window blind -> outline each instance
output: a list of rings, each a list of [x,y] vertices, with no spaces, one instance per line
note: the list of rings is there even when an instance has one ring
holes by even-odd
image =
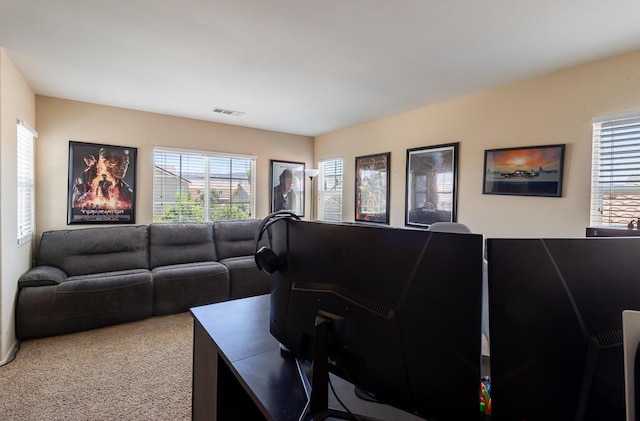
[[[20,245],[27,243],[33,238],[34,226],[35,189],[34,174],[34,138],[37,137],[37,132],[22,121],[18,120],[17,129],[17,244]]]
[[[154,222],[211,222],[219,220],[231,220],[252,218],[255,214],[254,183],[255,157],[220,154],[212,152],[181,150],[168,150],[156,148],[154,152],[153,215]]]
[[[319,220],[330,221],[342,221],[342,201],[343,179],[343,159],[341,158],[324,160],[319,162],[318,191],[319,202],[317,216]]]
[[[640,113],[621,117],[601,118],[594,120],[593,129],[592,177],[590,223],[595,226],[602,225],[626,225],[632,220],[640,218]]]

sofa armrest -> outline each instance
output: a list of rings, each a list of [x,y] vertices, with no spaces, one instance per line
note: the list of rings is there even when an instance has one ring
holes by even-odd
[[[51,266],[36,266],[28,271],[19,278],[18,283],[18,288],[43,286],[52,285],[56,285],[67,279],[67,274],[59,268]]]

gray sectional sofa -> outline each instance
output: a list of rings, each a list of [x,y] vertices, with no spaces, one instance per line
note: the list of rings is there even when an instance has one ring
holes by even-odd
[[[20,340],[74,332],[151,317],[187,311],[191,307],[270,292],[270,278],[257,268],[254,261],[255,235],[261,220],[250,220],[195,224],[189,223],[124,226],[48,231],[42,234],[35,266],[18,279],[19,289],[16,312],[16,333]]]

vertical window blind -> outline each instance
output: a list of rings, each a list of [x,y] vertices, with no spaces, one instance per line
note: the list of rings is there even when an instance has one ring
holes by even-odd
[[[603,225],[626,225],[640,217],[640,113],[629,115],[594,119],[593,129],[592,176],[590,223],[594,226]]]
[[[232,220],[252,218],[255,214],[255,194],[254,190],[255,156],[231,155],[208,152],[155,148],[154,152],[153,185],[153,222],[211,222],[219,220]]]
[[[343,158],[323,160],[319,162],[318,191],[319,203],[317,213],[317,219],[327,221],[342,221],[342,202],[343,180]]]
[[[22,121],[18,119],[17,128],[17,244],[21,245],[30,241],[33,237],[35,221],[34,215],[35,199],[34,162],[34,140],[37,136],[37,132]]]

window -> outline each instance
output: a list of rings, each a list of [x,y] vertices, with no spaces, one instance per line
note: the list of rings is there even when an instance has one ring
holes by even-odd
[[[590,224],[594,226],[601,225],[628,225],[632,220],[640,218],[640,112],[630,115],[598,118],[594,120],[593,129],[593,150]]]
[[[437,202],[437,209],[440,210],[451,212],[453,211],[453,192],[454,188],[453,177],[453,171],[444,171],[436,174],[436,178]]]
[[[317,216],[319,220],[330,221],[342,221],[342,201],[343,179],[343,158],[338,158],[320,161],[319,166],[318,186],[319,202]]]
[[[154,152],[153,217],[154,222],[211,222],[219,220],[234,220],[251,218],[255,216],[254,183],[255,157],[207,152],[155,148]]]
[[[34,230],[34,210],[35,194],[34,171],[34,139],[38,133],[23,122],[18,119],[17,130],[17,244],[20,245],[27,243],[32,239]]]

